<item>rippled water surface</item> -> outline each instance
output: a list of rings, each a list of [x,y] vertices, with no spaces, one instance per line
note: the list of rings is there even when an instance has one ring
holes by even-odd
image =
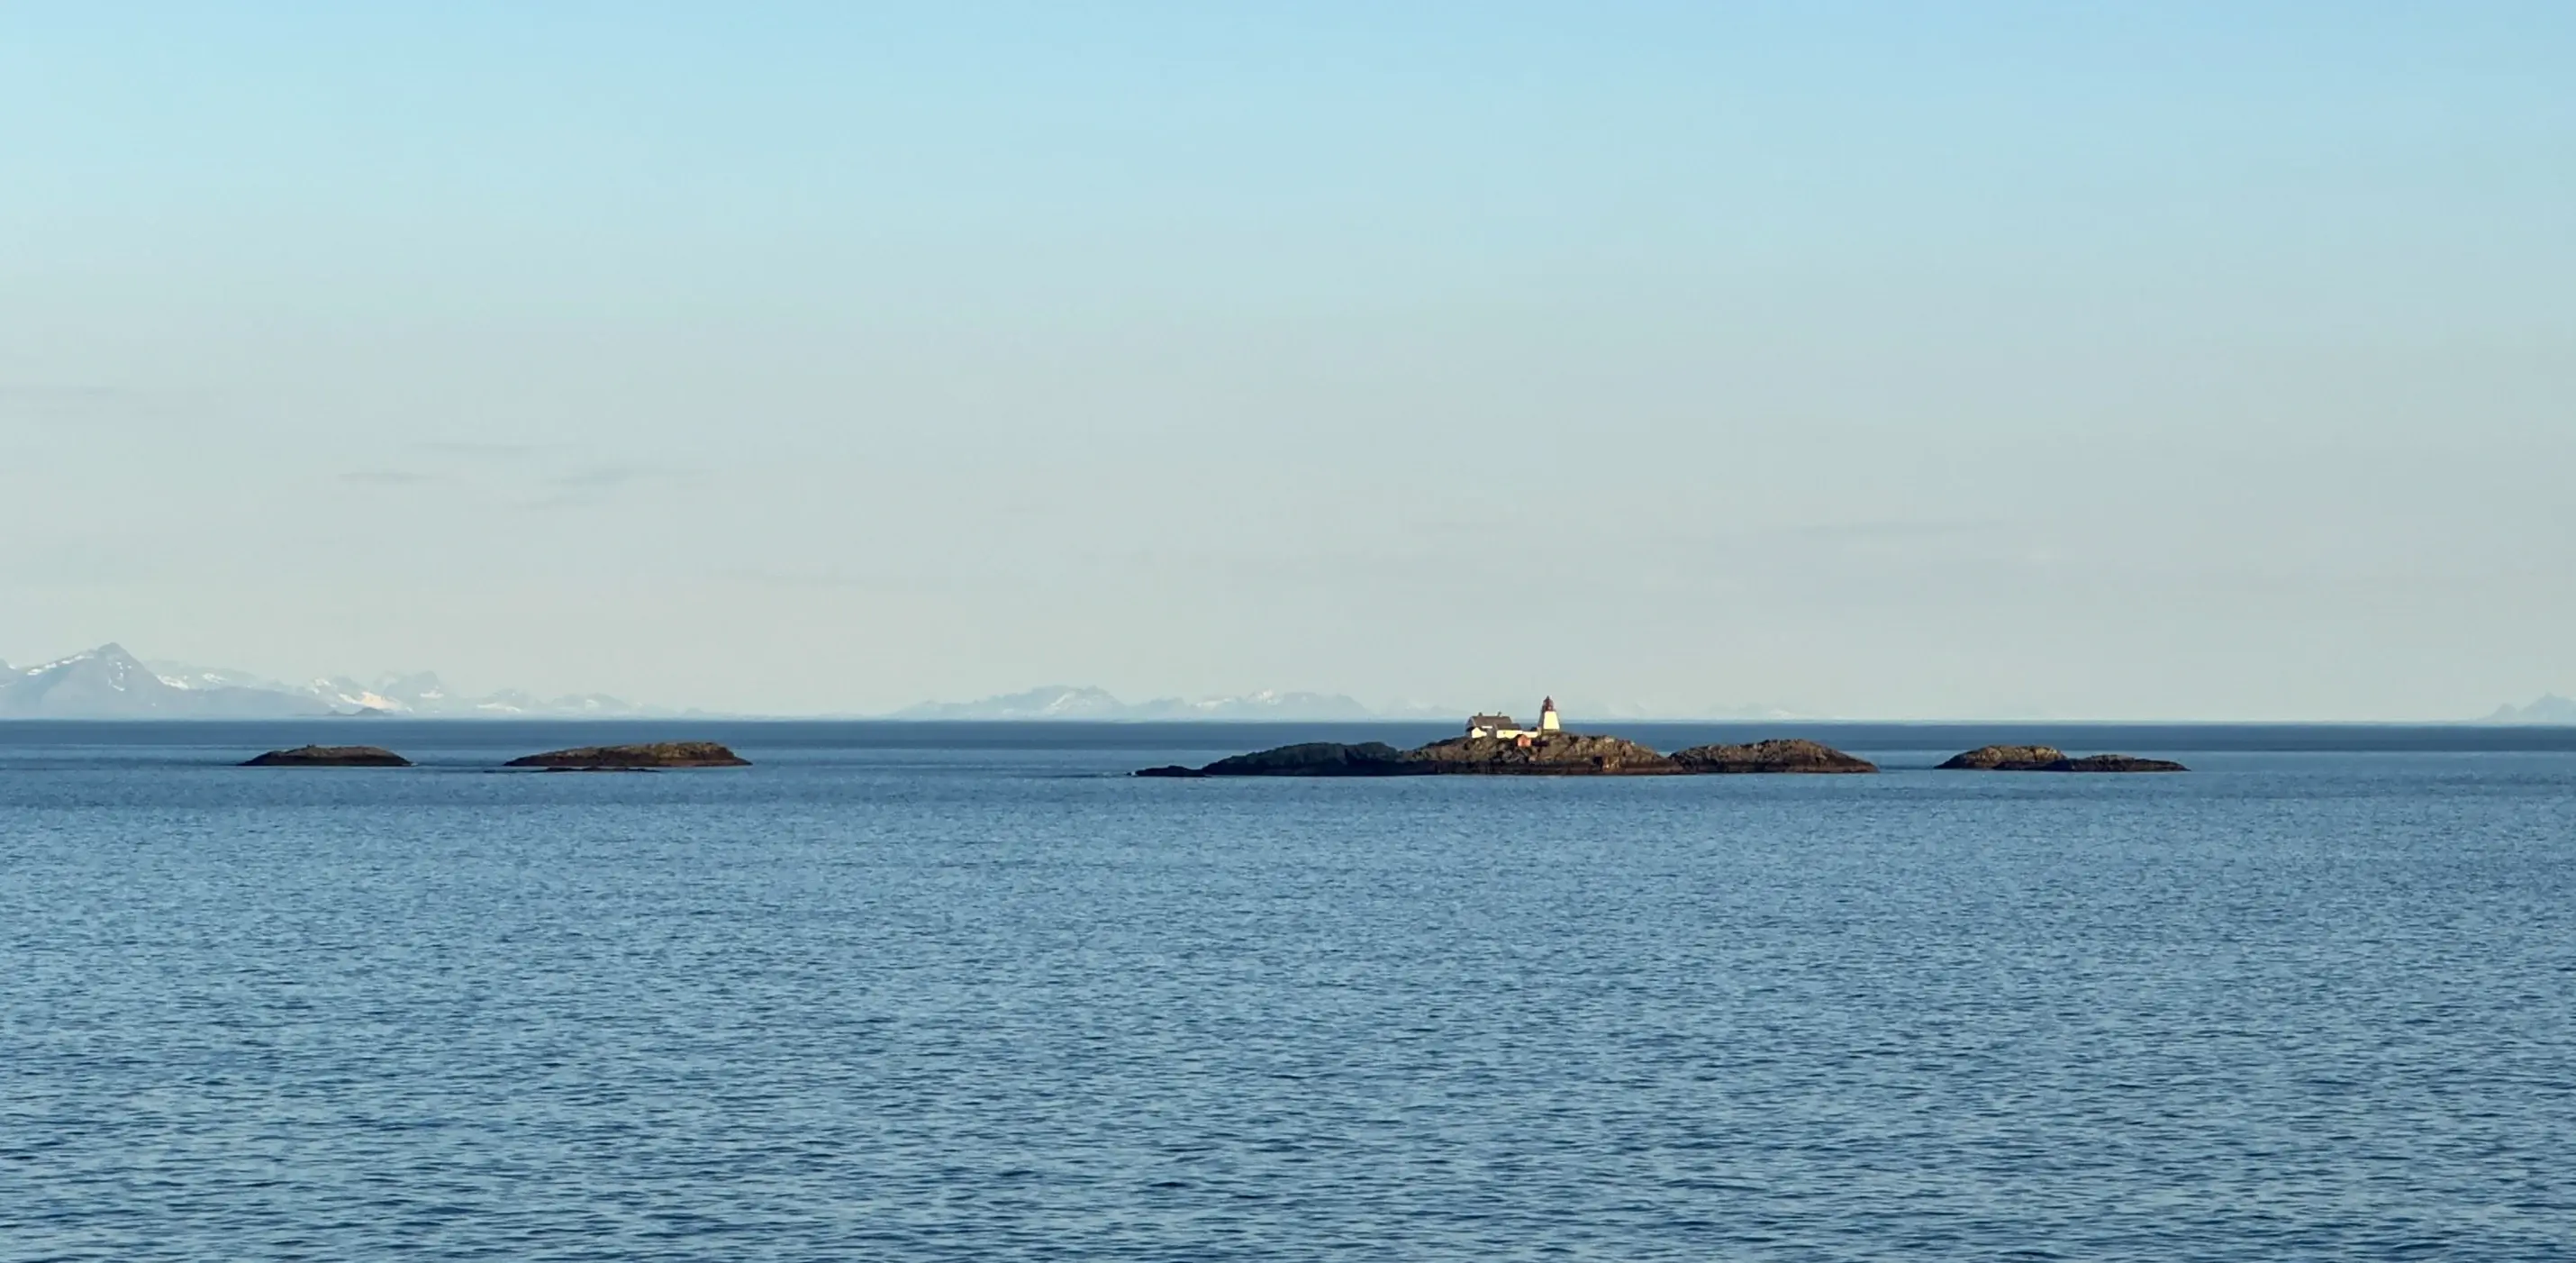
[[[224,762],[340,729],[19,725],[0,735],[0,1259],[1435,1259],[2576,1257],[2576,751],[2555,737],[2467,748],[2378,736],[2161,732],[2096,746],[2186,758],[2187,777],[1938,774],[1902,731],[1849,733],[1887,775],[1643,780],[1133,781],[1112,772],[1243,749],[1241,731],[718,726],[757,766],[746,771],[598,776],[488,773],[490,763],[586,734],[463,725],[366,727],[430,765],[407,771],[244,770]]]

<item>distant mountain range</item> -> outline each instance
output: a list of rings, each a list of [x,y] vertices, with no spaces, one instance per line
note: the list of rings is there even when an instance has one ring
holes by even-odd
[[[890,718],[912,720],[1021,720],[1156,721],[1364,720],[1390,718],[1451,717],[1448,710],[1407,710],[1392,715],[1371,709],[1347,695],[1265,691],[1246,695],[1189,700],[1168,698],[1130,704],[1099,688],[1058,685],[966,702],[924,703],[895,712]]]
[[[2524,706],[2505,705],[2477,722],[2484,724],[2515,725],[2576,725],[2576,700],[2549,693]]]
[[[922,703],[885,716],[892,719],[1003,721],[1066,720],[1103,721],[1458,721],[1472,708],[1411,702],[1373,708],[1347,695],[1297,691],[1268,691],[1197,699],[1165,698],[1131,704],[1096,686],[1052,685],[968,702]],[[1801,717],[1769,707],[1720,708],[1693,715],[1673,715],[1647,707],[1587,704],[1568,708],[1569,713],[1594,721],[1670,719],[1793,719]],[[1536,701],[1527,704],[1531,718],[1536,716]]]
[[[665,716],[682,712],[640,706],[602,693],[546,698],[515,689],[475,696],[452,693],[434,672],[388,673],[368,682],[333,676],[295,685],[235,670],[166,662],[143,662],[113,643],[33,667],[0,666],[0,718],[104,719],[217,718],[237,719],[380,715],[434,718],[597,718]],[[902,720],[1283,721],[1456,720],[1468,712],[1462,708],[1409,703],[1373,708],[1347,695],[1300,691],[1271,691],[1187,700],[1175,696],[1130,704],[1099,687],[1055,685],[965,702],[925,702],[883,717]],[[1578,703],[1564,707],[1571,718],[1594,721],[1678,719],[1789,720],[1808,718],[1768,707],[1713,708],[1694,715],[1667,714],[1658,708]],[[2576,700],[2551,694],[2520,707],[2506,705],[2472,723],[2496,725],[2576,725]]]
[[[156,719],[161,718],[283,718],[339,714],[474,718],[545,718],[633,716],[658,713],[597,693],[546,699],[511,689],[478,697],[451,695],[434,673],[388,674],[367,685],[344,677],[323,678],[298,686],[234,670],[140,661],[115,643],[32,668],[0,667],[0,718]]]
[[[1305,692],[1271,692],[1193,700],[1167,698],[1128,704],[1100,687],[1053,685],[967,702],[934,702],[912,706],[883,717],[902,720],[1279,721],[1453,720],[1468,714],[1465,708],[1408,704],[1374,709],[1346,695]],[[1563,706],[1570,722],[1708,722],[1812,722],[1820,717],[1767,706],[1715,706],[1683,712],[1656,706],[1577,701]],[[2576,725],[2576,700],[2548,694],[2523,707],[2505,706],[2471,723],[2507,725]]]

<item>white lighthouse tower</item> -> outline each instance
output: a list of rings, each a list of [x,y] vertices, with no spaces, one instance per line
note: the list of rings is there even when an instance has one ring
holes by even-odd
[[[1548,733],[1561,731],[1561,725],[1557,709],[1551,697],[1543,699],[1538,725],[1539,732]]]

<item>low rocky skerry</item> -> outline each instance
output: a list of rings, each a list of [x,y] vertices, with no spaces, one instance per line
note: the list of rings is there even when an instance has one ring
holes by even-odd
[[[750,762],[719,743],[698,741],[684,741],[570,748],[530,755],[511,760],[504,766],[562,770],[643,770],[750,766]]]
[[[1867,761],[1811,742],[1764,742],[1749,746],[1707,746],[1667,755],[1624,738],[1557,732],[1525,743],[1489,738],[1456,737],[1405,751],[1382,743],[1303,743],[1222,759],[1198,768],[1172,765],[1142,769],[1132,775],[1162,778],[1241,777],[1367,777],[1441,775],[1634,776],[1721,774],[1871,773],[1879,770]]]
[[[1739,745],[1712,744],[1684,749],[1671,756],[1687,772],[1701,774],[1845,774],[1876,773],[1876,764],[1808,739],[1777,739]]]
[[[1676,761],[1642,744],[1614,736],[1582,734],[1553,730],[1521,738],[1463,736],[1430,743],[1405,753],[1406,761],[1436,774],[1563,775],[1667,775],[1685,771]]]
[[[273,750],[244,761],[240,766],[255,767],[412,767],[412,761],[390,750],[371,746],[335,746],[308,745],[291,749]]]
[[[1407,761],[1410,752],[1379,742],[1355,743],[1312,742],[1300,743],[1221,759],[1202,767],[1171,765],[1142,769],[1132,774],[1141,777],[1186,778],[1229,776],[1375,776],[1420,774],[1426,770]]]
[[[1404,750],[1382,743],[1301,743],[1222,759],[1198,768],[1176,765],[1142,769],[1133,775],[1166,778],[1235,777],[1364,777],[1432,775],[1617,776],[1753,773],[1876,772],[1874,764],[1811,741],[1793,740],[1695,747],[1670,756],[1625,738],[1569,732],[1560,728],[1552,702],[1544,703],[1539,727],[1523,730],[1506,716],[1480,715],[1470,721],[1467,734]]]
[[[2178,762],[2118,754],[2100,754],[2076,757],[2052,746],[1991,745],[1960,753],[1939,765],[1937,770],[1966,770],[2024,772],[2123,773],[2181,772],[2189,770]]]
[[[1640,744],[1614,737],[1558,733],[1524,742],[1485,737],[1457,737],[1404,751],[1382,743],[1303,743],[1222,759],[1198,768],[1174,765],[1139,770],[1136,776],[1181,778],[1262,776],[1313,777],[1363,777],[1439,775],[1676,775],[1688,770],[1669,757]]]

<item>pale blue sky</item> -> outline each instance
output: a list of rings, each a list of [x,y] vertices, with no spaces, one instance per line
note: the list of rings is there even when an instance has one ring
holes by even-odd
[[[139,652],[289,674],[432,666],[461,681],[778,711],[865,710],[1065,680],[1142,696],[1299,687],[1494,706],[1558,696],[1675,709],[1755,702],[1848,716],[2449,717],[2576,682],[2576,9],[2564,4],[313,5],[0,6],[0,658],[22,662],[117,638]]]

